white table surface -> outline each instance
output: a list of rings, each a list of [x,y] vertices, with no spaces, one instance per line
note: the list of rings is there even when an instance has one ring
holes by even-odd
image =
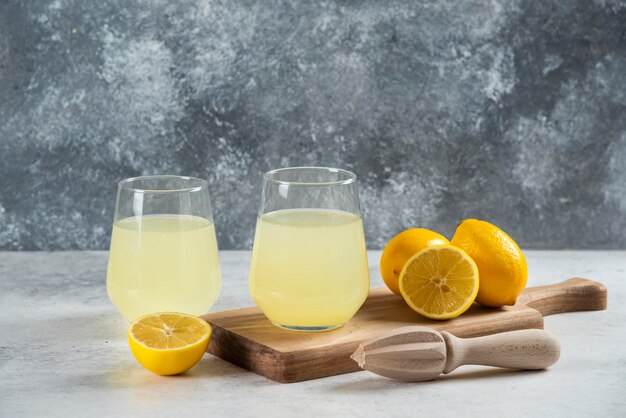
[[[126,340],[127,324],[108,300],[105,288],[106,252],[0,253],[0,416],[93,417],[103,416],[132,417],[260,416],[277,417],[358,416],[453,416],[550,416],[626,416],[626,252],[527,251],[530,272],[529,285],[547,284],[576,276],[591,278],[603,282],[609,290],[609,311],[562,314],[545,318],[545,327],[560,339],[562,350],[561,360],[546,372],[524,372],[466,366],[434,382],[405,384],[362,372],[291,384],[278,384],[207,354],[197,366],[185,375],[174,377],[161,377],[144,370],[131,355]],[[250,252],[221,252],[224,289],[213,311],[252,305],[246,286]],[[379,252],[370,252],[372,286],[381,286],[378,268]]]

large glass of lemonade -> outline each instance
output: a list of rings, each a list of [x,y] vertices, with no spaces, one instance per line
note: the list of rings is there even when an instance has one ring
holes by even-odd
[[[337,328],[349,321],[366,299],[370,282],[365,240],[356,185],[356,176],[348,171],[330,168],[310,167],[299,167],[275,170],[265,174],[261,207],[257,221],[249,281],[250,292],[255,302],[275,325],[292,330],[307,331],[322,331]]]
[[[119,183],[107,274],[107,289],[110,299],[127,320],[132,321],[144,314],[165,311],[172,311],[198,315],[206,313],[216,301],[221,289],[221,276],[215,230],[212,217],[207,182],[197,178],[177,176],[145,176],[125,180]]]

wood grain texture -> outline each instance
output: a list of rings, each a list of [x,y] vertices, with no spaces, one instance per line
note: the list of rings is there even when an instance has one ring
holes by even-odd
[[[556,337],[547,331],[535,329],[526,329],[472,338],[459,338],[445,331],[441,333],[446,343],[447,353],[447,361],[443,372],[447,374],[464,365],[480,365],[530,370],[539,370],[549,367],[558,361],[561,352],[560,345]]]
[[[425,326],[441,331],[447,331],[459,337],[473,337],[521,329],[543,328],[543,316],[554,313],[606,309],[606,288],[598,282],[577,278],[553,285],[527,288],[516,305],[497,309],[482,307],[476,304],[460,317],[446,321],[433,321],[418,315],[408,307],[402,299],[385,288],[372,289],[367,300],[351,321],[340,329],[319,333],[304,333],[285,330],[275,326],[255,307],[213,313],[202,316],[214,327],[208,352],[227,361],[281,383],[295,382],[362,370],[350,357],[360,343],[386,330],[413,325]]]
[[[567,312],[582,311],[605,310],[607,307],[607,290],[605,286],[598,282],[582,278],[573,278],[557,284],[532,287],[525,289],[518,299],[518,304],[522,304],[537,310],[544,316]]]

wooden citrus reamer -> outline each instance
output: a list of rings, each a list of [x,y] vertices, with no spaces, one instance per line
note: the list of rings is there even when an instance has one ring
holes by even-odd
[[[360,344],[356,351],[351,356],[361,368],[386,377],[412,382],[432,380],[438,377],[441,373],[448,374],[460,366],[469,364],[531,370],[545,369],[555,363],[560,358],[560,345],[556,337],[547,331],[536,329],[520,330],[473,338],[459,338],[445,331],[439,332],[431,328],[416,326],[410,326],[384,332],[373,338]]]

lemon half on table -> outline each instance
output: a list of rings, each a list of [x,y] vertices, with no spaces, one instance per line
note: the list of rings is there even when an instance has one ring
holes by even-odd
[[[182,373],[190,369],[198,363],[207,349],[212,330],[209,324],[199,317],[180,313],[156,313],[143,316],[131,324],[128,331],[128,335],[131,351],[140,364],[150,371],[160,375],[173,375]]]

